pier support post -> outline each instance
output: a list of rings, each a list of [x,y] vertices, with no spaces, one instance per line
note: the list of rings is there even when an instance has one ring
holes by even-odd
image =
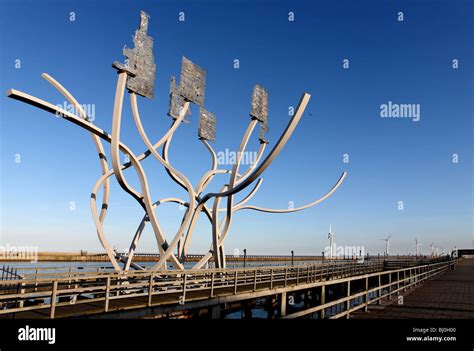
[[[273,296],[269,296],[267,302],[267,307],[268,311],[267,318],[270,319],[274,319],[276,303],[276,297],[274,294]]]
[[[400,295],[400,275],[399,273],[401,272],[397,271],[397,296]]]
[[[244,319],[251,319],[252,317],[252,302],[250,301],[246,301],[248,302],[244,302],[243,305]]]
[[[304,308],[306,309],[310,307],[311,305],[312,294],[311,293],[308,289],[304,294]]]
[[[312,292],[312,306],[310,307],[314,307],[318,305],[320,301],[320,295],[318,289],[313,289]]]
[[[220,319],[221,317],[221,308],[220,304],[218,304],[211,307],[211,319]]]
[[[153,274],[151,274],[149,279],[148,296],[148,301],[147,305],[150,306],[152,305],[153,286],[154,282],[154,278]]]
[[[51,295],[50,314],[50,319],[54,319],[55,317],[56,300],[57,294],[58,282],[56,279],[53,283],[53,287]]]
[[[366,277],[365,284],[365,289],[366,293],[365,298],[365,304],[364,311],[367,312],[368,312],[369,296],[369,279],[370,278]]]
[[[326,300],[325,297],[325,290],[326,290],[324,285],[322,286],[321,287],[321,305],[324,305]],[[320,312],[320,316],[322,320],[323,319],[325,318],[325,311],[323,308]]]
[[[21,283],[22,289],[20,290],[20,294],[24,294],[25,293],[25,289],[23,288],[25,285],[25,283]],[[21,308],[25,307],[24,306],[24,301],[23,299],[20,301],[18,306]]]
[[[280,317],[282,317],[286,316],[287,297],[287,293],[285,292],[283,292],[280,297]]]
[[[379,273],[378,278],[378,296],[379,300],[378,298],[377,303],[379,306],[381,303],[382,289],[380,288],[381,286],[381,276]]]
[[[350,297],[351,293],[351,281],[348,281],[347,284],[347,297]],[[351,307],[350,303],[350,299],[348,299],[346,305],[346,311],[349,311]],[[346,316],[347,319],[349,319],[349,313],[347,313]]]
[[[389,282],[388,293],[389,291],[388,299],[391,300],[392,296],[391,292],[392,290],[392,275],[393,274],[389,273]]]
[[[106,282],[105,300],[104,312],[108,312],[109,306],[109,300],[110,290],[111,280],[110,276],[108,276]]]
[[[38,269],[36,269],[35,274],[35,287],[34,291],[36,292],[39,290],[37,289],[38,283],[37,284],[38,277]]]
[[[406,276],[406,270],[404,270],[403,273],[403,278],[404,280],[403,285],[404,291],[406,294],[407,290],[406,285],[407,285]]]

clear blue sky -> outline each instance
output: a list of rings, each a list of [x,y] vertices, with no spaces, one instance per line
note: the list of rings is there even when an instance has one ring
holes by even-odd
[[[218,117],[216,151],[235,150],[247,125],[251,91],[256,82],[266,87],[270,94],[269,147],[273,146],[288,122],[288,107],[296,105],[303,91],[313,95],[307,110],[290,142],[265,173],[263,186],[251,204],[284,209],[290,200],[298,207],[327,192],[343,170],[349,171],[345,183],[330,199],[304,212],[282,215],[247,211],[237,212],[225,251],[247,248],[249,254],[287,254],[292,248],[298,254],[320,254],[327,244],[327,229],[332,223],[337,245],[364,245],[366,253],[383,253],[383,237],[392,234],[391,253],[415,252],[414,237],[418,237],[426,254],[431,242],[448,250],[454,247],[471,247],[473,239],[473,14],[472,1],[336,1],[247,1],[103,1],[1,1],[0,28],[1,92],[13,87],[59,105],[65,99],[39,75],[48,72],[72,92],[82,104],[95,104],[95,124],[110,132],[116,74],[110,63],[123,60],[122,47],[132,45],[131,37],[138,25],[140,8],[151,14],[149,33],[153,38],[157,69],[154,100],[139,99],[143,122],[152,140],[157,140],[171,124],[167,116],[169,76],[178,75],[183,54],[207,70],[206,107]],[[1,245],[37,245],[40,251],[101,250],[89,210],[90,191],[101,171],[91,139],[84,130],[39,109],[5,97],[0,98],[1,128]],[[195,183],[210,165],[209,155],[197,139],[197,111],[194,107],[191,125],[182,125],[174,138],[170,153],[172,163]],[[142,210],[112,179],[112,195],[105,229],[112,244],[125,249],[142,216]],[[151,156],[144,164],[154,199],[170,196],[186,197],[184,191],[173,184]],[[390,102],[421,105],[421,120],[380,118],[380,105]],[[124,108],[123,140],[138,154],[145,149],[133,124],[127,99]],[[182,213],[173,205],[166,205],[157,212],[169,239],[180,224]],[[209,224],[201,220],[190,251],[198,253],[208,250],[211,237]],[[148,227],[138,250],[155,251],[153,234]],[[221,176],[209,190],[217,190],[226,180]],[[138,184],[132,170],[127,172],[131,184]],[[178,12],[184,11],[186,22],[178,22]],[[396,21],[399,10],[404,12],[404,22]],[[295,22],[288,22],[289,11],[295,12]],[[342,68],[343,59],[349,59],[350,69]],[[452,59],[459,60],[459,69],[452,69]],[[348,164],[342,163],[345,152],[351,157]],[[452,162],[453,153],[460,155],[458,164]],[[234,59],[240,59],[240,69],[234,69]],[[404,211],[398,211],[398,201],[404,201]],[[258,143],[254,139],[249,148],[256,150]],[[15,59],[21,60],[21,68],[15,68]],[[15,154],[21,155],[21,163],[15,163]],[[75,22],[69,20],[71,11],[75,12]],[[68,208],[73,200],[77,209]]]

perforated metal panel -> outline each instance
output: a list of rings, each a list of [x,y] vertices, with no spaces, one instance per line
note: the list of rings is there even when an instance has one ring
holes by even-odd
[[[170,96],[168,116],[172,117],[173,119],[177,119],[181,113],[181,109],[184,107],[185,99],[180,95],[178,90],[176,87],[176,78],[172,76],[170,84]],[[191,115],[191,110],[189,107],[186,114],[187,116]],[[189,120],[183,119],[183,123],[189,124],[190,122]]]
[[[127,80],[127,89],[145,97],[152,98],[154,94],[154,83],[156,70],[156,66],[154,62],[153,49],[153,38],[147,35],[148,23],[149,15],[143,11],[141,11],[141,18],[139,30],[137,29],[133,38],[134,48],[132,49],[126,47],[123,49],[123,53],[127,58],[125,61],[125,68],[135,74],[135,76],[129,76]]]
[[[205,89],[206,75],[206,71],[195,64],[191,61],[183,56],[182,61],[181,74],[179,86],[179,93],[186,99],[200,106],[204,106]]]
[[[269,142],[267,138],[266,139],[266,134],[268,131],[268,127],[267,129],[263,128],[263,125],[261,129],[260,128],[259,138],[260,142],[264,143],[268,143]]]
[[[261,86],[257,84],[254,86],[251,103],[251,109],[250,116],[257,119],[265,125],[267,125],[268,111],[268,92]]]
[[[204,108],[200,106],[200,112],[199,125],[198,134],[199,138],[204,139],[210,141],[215,141],[216,135],[216,118],[214,114],[208,111]]]
[[[265,136],[268,131],[268,92],[261,86],[257,84],[254,86],[251,103],[251,107],[250,116],[260,121],[260,132],[259,137],[260,141],[268,143],[268,141]]]

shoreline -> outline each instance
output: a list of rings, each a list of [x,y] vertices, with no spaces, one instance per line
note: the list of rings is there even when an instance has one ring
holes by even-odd
[[[109,257],[105,254],[89,254],[85,252],[63,252],[59,253],[49,252],[39,252],[36,257],[25,256],[21,253],[16,253],[10,252],[0,259],[0,263],[5,262],[30,262],[34,261],[41,262],[109,262]],[[256,261],[307,261],[340,260],[351,259],[342,257],[332,258],[324,258],[321,256],[306,256],[302,255],[291,257],[292,256],[266,255],[247,255],[244,260],[249,262]],[[159,254],[134,254],[134,262],[154,262],[159,260]],[[245,257],[239,256],[227,255],[226,260],[230,262],[243,262]],[[204,255],[189,255],[186,260],[186,262],[198,262]],[[213,262],[212,258],[209,262]]]

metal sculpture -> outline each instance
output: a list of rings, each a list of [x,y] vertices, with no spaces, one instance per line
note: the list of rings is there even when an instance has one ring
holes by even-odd
[[[288,209],[270,209],[246,204],[257,192],[263,181],[260,176],[278,155],[288,141],[300,120],[310,99],[310,94],[304,93],[288,125],[269,154],[261,162],[267,143],[265,134],[268,130],[268,92],[258,84],[254,88],[251,103],[250,122],[240,144],[236,160],[231,170],[218,168],[216,154],[209,142],[215,140],[216,116],[204,108],[206,72],[188,59],[183,58],[179,85],[172,76],[170,87],[170,105],[168,114],[173,120],[170,129],[155,143],[151,142],[142,125],[138,107],[137,94],[150,99],[153,95],[155,65],[152,51],[153,39],[147,35],[149,15],[142,11],[139,29],[135,32],[133,49],[124,48],[125,64],[114,62],[112,66],[117,69],[118,73],[112,121],[112,130],[110,134],[94,125],[79,103],[68,90],[46,73],[41,75],[77,109],[77,115],[31,95],[12,89],[7,92],[8,96],[55,114],[89,131],[98,152],[102,174],[93,187],[90,200],[90,206],[99,239],[115,270],[145,269],[132,261],[142,233],[147,223],[151,224],[155,236],[160,257],[152,269],[167,269],[167,263],[171,262],[176,268],[183,269],[198,217],[204,212],[212,227],[212,241],[210,251],[191,268],[196,269],[207,267],[212,258],[217,269],[226,267],[224,245],[235,213],[242,210],[252,210],[270,213],[289,213],[303,210],[324,201],[341,185],[347,175],[345,171],[330,191],[320,198],[304,206]],[[171,165],[168,154],[173,135],[177,129],[189,114],[191,103],[199,106],[199,139],[211,155],[212,163],[211,169],[203,175],[197,185],[193,186],[185,175]],[[104,230],[103,223],[108,209],[109,191],[109,180],[113,175],[122,189],[133,197],[144,210],[144,215],[132,239],[127,256],[118,254],[109,243]],[[188,196],[186,200],[173,197],[154,201],[150,195],[148,180],[140,162],[152,155],[164,168],[172,180],[187,191]],[[122,108],[126,88],[129,93],[133,118],[138,131],[147,149],[139,155],[135,155],[129,147],[120,140]],[[172,240],[168,242],[155,212],[156,207],[165,203],[176,203],[187,207],[180,225]],[[260,130],[259,136],[260,144],[256,159],[245,172],[240,171],[242,156],[258,123]],[[229,174],[229,180],[218,193],[203,193],[216,174]],[[125,170],[133,168],[139,179],[140,189],[133,188],[127,181]],[[234,195],[246,189],[253,184],[253,188],[241,202],[234,203]],[[102,140],[110,143],[111,169],[108,163]],[[97,208],[97,192],[103,188],[100,213]],[[130,161],[122,164],[119,157],[121,152],[128,155]],[[223,212],[225,216],[221,222],[218,214]],[[226,207],[220,207],[222,200],[226,200]],[[162,147],[161,155],[157,150]],[[212,206],[207,204],[213,200]]]

